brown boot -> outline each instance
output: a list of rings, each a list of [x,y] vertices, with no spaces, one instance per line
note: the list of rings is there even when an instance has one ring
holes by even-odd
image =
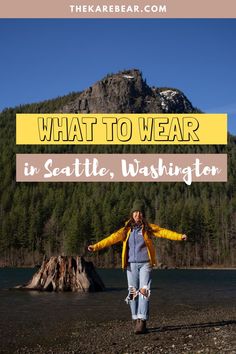
[[[143,334],[147,333],[146,324],[146,320],[137,319],[136,321],[135,332],[133,333],[138,334]]]
[[[140,325],[141,327],[140,320],[141,319],[136,319],[135,322],[135,327],[134,332],[135,334],[139,334],[140,330]]]
[[[141,324],[141,334],[143,334],[147,333],[146,322],[146,320],[140,320]]]

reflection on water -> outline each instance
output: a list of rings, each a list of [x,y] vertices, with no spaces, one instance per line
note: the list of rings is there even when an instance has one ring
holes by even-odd
[[[45,293],[33,291],[7,290],[17,285],[26,283],[35,271],[31,269],[0,269],[0,339],[3,345],[14,345],[14,341],[27,340],[35,341],[43,335],[52,338],[55,332],[60,333],[72,327],[74,323],[83,320],[104,321],[116,319],[124,320],[130,317],[129,309],[124,300],[127,294],[126,274],[121,270],[98,270],[108,290],[98,293]],[[153,277],[151,299],[151,314],[157,314],[161,311],[171,312],[178,311],[183,307],[202,308],[212,306],[229,306],[236,297],[236,270],[153,270]],[[32,337],[32,329],[37,330]]]

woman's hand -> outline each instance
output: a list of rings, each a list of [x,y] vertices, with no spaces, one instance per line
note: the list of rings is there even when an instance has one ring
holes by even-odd
[[[94,246],[93,245],[89,245],[88,247],[88,251],[93,252],[94,250]]]
[[[182,236],[182,241],[186,241],[187,240],[187,236],[188,235],[184,234]]]

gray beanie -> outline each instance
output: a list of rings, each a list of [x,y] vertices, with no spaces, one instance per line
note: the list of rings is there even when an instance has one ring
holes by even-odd
[[[142,200],[136,199],[133,204],[131,211],[131,215],[134,211],[138,211],[142,212],[143,215],[145,212],[145,204]]]

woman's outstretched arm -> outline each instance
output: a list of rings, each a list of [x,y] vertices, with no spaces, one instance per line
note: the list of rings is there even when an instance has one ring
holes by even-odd
[[[108,247],[121,241],[123,241],[124,237],[124,227],[113,233],[109,236],[96,243],[92,245],[89,245],[88,248],[89,251],[98,251],[104,248]]]
[[[161,227],[155,224],[150,224],[150,226],[152,230],[154,236],[157,237],[162,238],[166,238],[171,240],[182,241],[186,241],[187,239],[187,235],[185,234],[181,234],[174,231],[169,230]]]

